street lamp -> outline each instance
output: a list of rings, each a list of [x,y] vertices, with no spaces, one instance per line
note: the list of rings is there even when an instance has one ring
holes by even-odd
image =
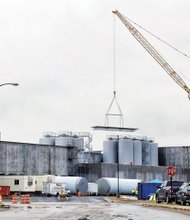
[[[119,181],[119,170],[120,172],[119,167],[120,166],[119,159],[119,145],[118,148],[118,153],[117,151],[118,154],[117,161],[118,159],[117,164],[117,186],[118,184],[117,189],[116,197],[119,198],[120,198],[120,194]],[[118,136],[118,146],[119,144],[119,134]]]
[[[10,82],[6,83],[0,84],[0,86],[10,85],[14,86],[18,86],[20,84],[16,83],[8,83]]]
[[[18,83],[14,83],[6,82],[8,83],[4,83],[0,84],[0,86],[6,86],[7,85],[16,86],[20,85]],[[1,131],[0,133],[0,141],[1,139]]]

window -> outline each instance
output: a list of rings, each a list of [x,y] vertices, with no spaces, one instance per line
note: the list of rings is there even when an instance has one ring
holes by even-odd
[[[28,186],[32,186],[33,184],[33,178],[32,177],[28,177]]]
[[[14,185],[19,185],[19,180],[15,179],[17,180],[14,180]]]

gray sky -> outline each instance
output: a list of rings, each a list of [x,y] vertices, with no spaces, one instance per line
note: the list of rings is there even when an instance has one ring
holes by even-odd
[[[0,128],[2,135],[2,140],[37,143],[44,130],[57,132],[66,130],[77,131],[89,131],[97,137],[98,132],[92,132],[91,126],[104,124],[104,115],[112,99],[113,81],[113,15],[111,11],[116,8],[130,18],[186,53],[190,55],[190,32],[189,28],[190,14],[190,0],[185,0],[95,0],[0,0],[0,61],[1,83],[8,82],[18,82],[20,87],[0,87]],[[190,145],[190,103],[185,92],[176,84],[171,79],[131,35],[121,22],[116,17],[116,57],[117,93],[119,102],[124,114],[126,127],[136,127],[140,129],[138,133],[144,135],[154,137],[160,146],[175,145]],[[190,61],[162,44],[143,32],[145,36],[176,70],[190,86]],[[101,150],[101,145],[93,147]]]

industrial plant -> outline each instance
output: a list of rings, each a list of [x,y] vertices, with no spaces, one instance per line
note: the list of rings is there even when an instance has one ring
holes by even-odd
[[[104,194],[116,192],[117,180],[119,174],[121,190],[124,193],[131,193],[131,187],[137,186],[139,182],[149,182],[155,179],[162,181],[167,180],[169,177],[166,172],[167,165],[174,166],[177,171],[174,179],[179,180],[183,179],[186,182],[190,181],[190,146],[166,147],[160,147],[155,143],[153,139],[146,137],[134,135],[110,135],[106,137],[102,144],[102,151],[93,151],[91,144],[93,136],[87,132],[79,132],[77,133],[68,131],[59,133],[47,132],[39,139],[39,144],[21,143],[2,141],[0,143],[0,185],[11,185],[11,191],[32,192],[43,192],[43,182],[60,183],[74,184],[71,188],[72,193],[77,193],[77,188],[83,187],[80,189],[84,194],[88,192],[88,183],[97,185],[96,193]],[[108,190],[108,184],[112,185],[112,189]],[[122,188],[122,182],[127,187]],[[75,190],[72,189],[75,185]]]
[[[28,192],[42,192],[46,189],[51,188],[49,184],[66,184],[68,189],[72,193],[81,193],[112,194],[116,193],[119,187],[122,193],[129,194],[133,188],[137,189],[139,182],[149,182],[157,178],[161,182],[170,178],[166,172],[166,166],[174,166],[177,172],[174,178],[186,182],[190,181],[190,146],[166,147],[160,147],[153,139],[146,136],[131,135],[129,132],[135,132],[137,128],[124,128],[123,114],[116,97],[116,82],[115,55],[114,53],[113,83],[113,98],[109,107],[105,115],[105,126],[94,126],[93,129],[110,131],[109,136],[106,136],[101,147],[102,151],[93,151],[92,144],[92,135],[88,132],[75,132],[69,131],[54,133],[56,132],[45,132],[39,140],[39,144],[21,143],[4,141],[0,141],[0,186],[9,185],[11,191]],[[121,13],[116,10],[112,12],[117,16],[136,39],[173,79],[173,80],[187,92],[189,97],[190,90],[180,77],[175,71],[141,34]],[[114,127],[110,126],[109,118],[114,116],[119,119],[119,126]],[[111,110],[114,103],[119,111],[114,114]],[[96,190],[89,192],[90,186],[95,186]],[[115,135],[112,131],[117,131],[120,133]],[[115,42],[114,44],[114,51],[115,53]]]

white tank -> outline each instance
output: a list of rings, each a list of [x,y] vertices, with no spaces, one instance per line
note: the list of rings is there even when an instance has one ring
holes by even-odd
[[[151,143],[150,146],[151,157],[150,158],[150,165],[153,166],[158,166],[158,144],[156,143]]]
[[[118,140],[114,140],[110,139],[111,140],[107,140],[103,142],[103,162],[106,163],[117,163],[118,161]]]
[[[76,147],[81,150],[84,149],[84,138],[78,137],[74,137],[73,139],[73,143],[74,147]]]
[[[61,137],[57,137],[55,140],[55,145],[58,146],[73,146],[73,138],[70,136],[59,136]]]
[[[55,138],[53,137],[44,137],[39,139],[39,144],[44,145],[55,145]]]
[[[82,177],[68,177],[56,176],[55,179],[55,183],[66,184],[66,187],[69,191],[70,189],[71,194],[77,194],[75,193],[79,192],[83,194],[86,194],[88,190],[88,180],[87,182],[86,178]]]
[[[136,165],[142,165],[142,142],[139,140],[134,140],[133,143],[134,154],[133,157],[134,155],[133,160],[133,164]]]
[[[98,188],[98,194],[103,195],[105,195],[116,194],[118,190],[118,179],[116,178],[101,178],[97,180]],[[132,189],[137,189],[138,187],[138,183],[139,183],[142,181],[138,179],[119,179],[119,190],[120,194],[130,194],[132,193]]]
[[[123,139],[119,139],[119,145],[118,149],[119,159],[119,163],[122,164],[133,164],[133,140],[131,139],[125,138],[121,138]]]

